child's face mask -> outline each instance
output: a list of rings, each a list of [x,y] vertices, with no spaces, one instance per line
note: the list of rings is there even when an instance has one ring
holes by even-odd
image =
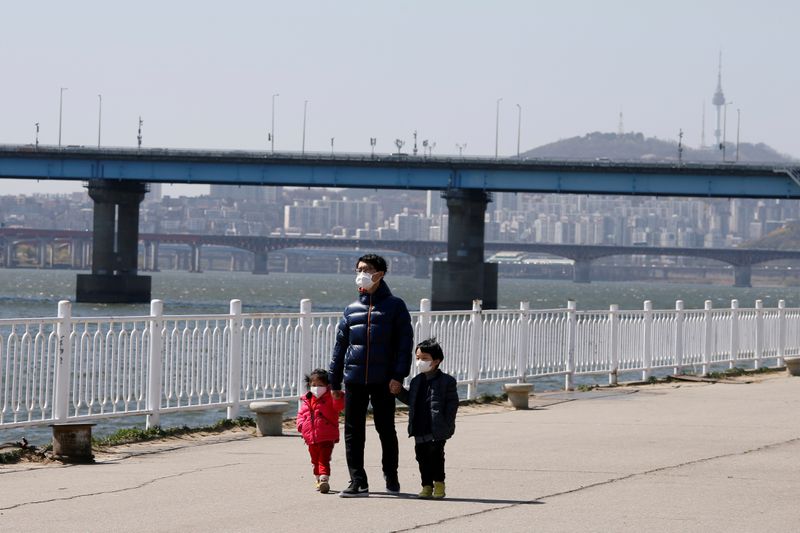
[[[327,386],[311,386],[310,389],[311,393],[317,398],[321,397],[326,391],[327,390]]]
[[[416,362],[416,368],[418,373],[422,373],[430,371],[433,367],[433,362],[429,360],[418,359]]]

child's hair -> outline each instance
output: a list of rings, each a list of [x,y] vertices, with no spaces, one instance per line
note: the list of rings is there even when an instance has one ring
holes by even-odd
[[[421,341],[415,348],[421,351],[421,352],[429,354],[433,360],[443,361],[444,357],[443,350],[437,341],[435,337],[434,337]]]
[[[316,378],[327,386],[329,383],[329,378],[328,371],[324,369],[319,368],[314,370],[309,374],[305,375],[305,383],[307,388],[309,388],[312,380]]]

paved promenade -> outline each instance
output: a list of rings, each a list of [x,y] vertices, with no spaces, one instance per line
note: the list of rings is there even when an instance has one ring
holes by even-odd
[[[382,483],[377,434],[369,427],[366,463],[373,493],[369,498],[346,499],[315,493],[305,446],[296,434],[273,438],[256,438],[245,432],[130,446],[98,456],[98,464],[77,466],[19,464],[0,467],[0,532],[74,531],[314,531],[471,531],[616,532],[622,531],[787,532],[800,529],[796,500],[800,494],[800,379],[775,374],[748,378],[756,381],[749,384],[676,383],[535,397],[536,409],[518,412],[499,406],[465,409],[459,415],[456,435],[447,445],[447,500],[423,501],[410,497],[419,490],[411,440],[401,437],[401,497],[386,494]],[[342,489],[347,481],[342,443],[334,451],[332,489]],[[405,432],[404,419],[398,418],[398,428]]]

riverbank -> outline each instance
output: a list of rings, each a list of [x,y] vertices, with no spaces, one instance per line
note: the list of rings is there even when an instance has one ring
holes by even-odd
[[[385,494],[380,477],[380,450],[375,432],[368,429],[366,463],[372,490],[371,498],[350,500],[316,493],[304,444],[293,430],[283,437],[259,438],[244,430],[116,447],[98,458],[98,464],[65,466],[22,464],[1,467],[0,522],[10,530],[153,531],[307,531],[318,528],[322,518],[325,527],[354,527],[364,531],[400,531],[414,529],[437,531],[685,531],[795,531],[794,495],[800,487],[796,458],[800,452],[800,379],[772,373],[732,378],[729,383],[679,382],[536,395],[537,408],[518,412],[501,405],[478,406],[459,412],[456,435],[447,445],[447,499],[438,503],[410,498],[418,489],[418,475],[410,439],[400,438],[402,496]],[[332,488],[338,491],[346,485],[343,443],[334,449]],[[403,421],[398,418],[398,431],[403,434]]]

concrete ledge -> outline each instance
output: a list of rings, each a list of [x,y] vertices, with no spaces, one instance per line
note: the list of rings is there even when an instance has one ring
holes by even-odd
[[[514,383],[512,384],[504,384],[503,388],[507,395],[510,404],[516,409],[529,409],[529,397],[533,390],[533,384],[529,383]]]
[[[256,416],[257,435],[262,436],[278,436],[282,435],[282,427],[283,415],[289,408],[289,403],[281,401],[268,401],[262,400],[260,401],[254,401],[249,404],[249,408]]]
[[[795,356],[793,357],[785,357],[784,359],[787,370],[788,373],[793,376],[800,376],[800,357]]]

